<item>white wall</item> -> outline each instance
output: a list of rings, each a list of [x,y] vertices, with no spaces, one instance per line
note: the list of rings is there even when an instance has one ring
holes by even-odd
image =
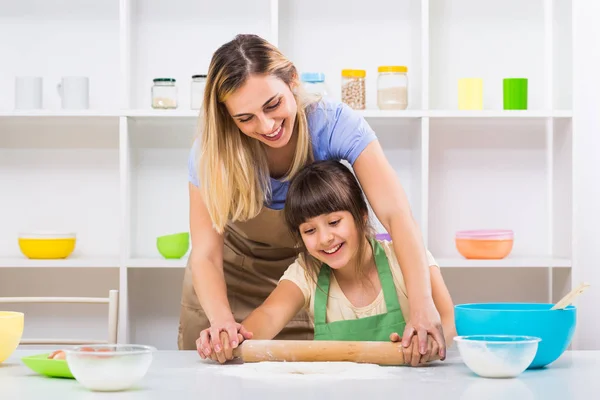
[[[600,268],[598,264],[600,257],[599,233],[600,221],[600,169],[598,162],[600,151],[600,101],[598,95],[600,88],[600,49],[598,42],[600,35],[600,25],[597,18],[600,13],[600,2],[591,0],[573,1],[573,24],[574,30],[573,45],[574,71],[573,100],[574,109],[573,124],[574,133],[573,144],[574,159],[573,166],[573,200],[575,204],[573,218],[573,262],[578,267],[574,269],[574,282],[585,281],[593,285],[579,300],[578,327],[575,346],[581,349],[600,349],[598,314],[600,303]]]

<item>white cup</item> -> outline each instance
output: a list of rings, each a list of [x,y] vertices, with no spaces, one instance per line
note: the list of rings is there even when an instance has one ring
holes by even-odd
[[[42,109],[42,104],[43,93],[42,84],[43,82],[42,77],[29,77],[21,76],[15,78],[15,109],[29,110],[34,109]]]
[[[89,77],[82,77],[72,76],[70,77],[63,77],[61,81],[57,86],[57,89],[61,99],[63,109],[89,109]]]

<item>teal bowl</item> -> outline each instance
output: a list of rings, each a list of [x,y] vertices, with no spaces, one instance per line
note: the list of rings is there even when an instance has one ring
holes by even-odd
[[[455,322],[458,335],[462,336],[483,335],[506,335],[529,336],[540,338],[536,355],[528,368],[533,369],[547,366],[559,358],[568,347],[572,340],[576,325],[576,307],[569,306],[563,310],[551,310],[554,304],[546,303],[475,303],[471,304],[463,304],[455,306]]]
[[[157,238],[157,248],[160,254],[167,259],[179,259],[183,257],[187,252],[189,248],[189,232],[182,232],[184,233],[179,233],[161,236]]]

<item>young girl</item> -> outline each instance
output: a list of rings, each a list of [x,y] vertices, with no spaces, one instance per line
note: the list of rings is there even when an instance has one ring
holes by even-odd
[[[304,245],[300,256],[287,270],[270,296],[242,322],[244,329],[237,339],[272,339],[303,308],[307,310],[314,324],[314,340],[399,341],[405,327],[406,317],[409,313],[408,295],[400,267],[395,256],[391,242],[374,240],[368,217],[368,209],[361,188],[350,170],[338,161],[315,162],[306,167],[291,181],[284,211],[287,226]],[[428,251],[433,299],[441,317],[446,342],[450,343],[455,333],[453,303],[434,259]],[[427,353],[421,354],[417,348],[418,338],[414,336],[412,345],[405,349],[405,362],[414,366],[439,358],[444,359],[438,352],[437,342],[429,337]],[[223,362],[232,357],[230,348],[213,352],[209,328],[201,332],[197,347],[201,357]]]

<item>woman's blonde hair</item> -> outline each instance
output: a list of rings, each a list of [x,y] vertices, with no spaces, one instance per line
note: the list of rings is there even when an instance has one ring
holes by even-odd
[[[247,220],[256,216],[271,198],[270,175],[264,145],[259,141],[244,135],[235,124],[224,104],[228,97],[243,85],[251,75],[273,75],[285,82],[292,90],[298,107],[292,134],[298,135],[293,161],[282,180],[288,180],[293,176],[305,165],[313,160],[312,148],[306,114],[310,101],[302,93],[296,67],[274,46],[257,35],[238,35],[231,41],[220,47],[213,55],[207,76],[201,127],[200,149],[197,162],[200,188],[214,227],[221,234],[228,221]]]

